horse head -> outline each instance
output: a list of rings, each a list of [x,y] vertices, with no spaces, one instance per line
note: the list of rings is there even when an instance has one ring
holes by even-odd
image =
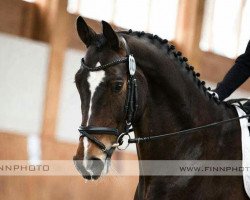
[[[80,96],[81,102],[82,119],[81,126],[79,130],[81,134],[79,141],[79,145],[74,160],[77,170],[87,179],[95,179],[99,178],[101,174],[107,173],[109,168],[111,156],[116,147],[120,145],[123,141],[118,141],[119,136],[125,131],[127,133],[128,129],[132,122],[142,114],[143,104],[139,100],[144,96],[145,98],[145,92],[137,92],[137,84],[141,85],[145,83],[142,75],[139,75],[139,70],[135,71],[135,63],[133,57],[129,56],[129,49],[125,39],[117,34],[107,22],[102,21],[103,30],[103,34],[97,34],[93,29],[88,26],[82,17],[78,17],[77,22],[77,28],[78,34],[82,41],[86,45],[87,50],[81,66],[75,76],[75,82]],[[135,101],[140,102],[139,108]],[[134,68],[131,68],[131,61]]]

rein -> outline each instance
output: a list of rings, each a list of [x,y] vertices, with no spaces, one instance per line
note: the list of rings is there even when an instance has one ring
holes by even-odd
[[[95,67],[90,67],[84,64],[84,58],[82,58],[81,63],[81,67],[87,70],[92,72],[97,71],[104,70],[110,67],[123,63],[127,63],[128,67],[129,76],[127,86],[127,91],[126,102],[124,107],[124,111],[126,116],[126,124],[123,133],[120,133],[117,129],[113,128],[105,127],[94,127],[90,126],[86,127],[82,126],[78,129],[80,133],[80,137],[86,137],[99,147],[104,153],[106,153],[108,158],[110,158],[115,148],[122,150],[126,149],[131,143],[135,143],[140,144],[138,143],[148,142],[172,136],[191,133],[207,128],[209,128],[244,118],[250,117],[250,114],[246,114],[246,115],[212,123],[197,127],[183,130],[169,133],[152,136],[133,138],[131,140],[129,133],[133,132],[133,128],[130,128],[132,124],[134,118],[138,107],[138,102],[137,85],[136,80],[134,76],[136,69],[136,65],[134,57],[131,55],[124,57],[109,63]],[[94,136],[91,134],[104,134],[113,135],[117,137],[117,142],[112,145],[108,150],[105,145],[101,142]],[[124,142],[124,136],[128,136],[125,148],[119,148]],[[238,102],[241,108],[243,106]],[[238,100],[241,101],[242,99]]]
[[[128,143],[136,143],[138,144],[143,142],[147,142],[164,138],[170,136],[172,136],[182,134],[192,133],[203,129],[213,127],[222,124],[230,122],[244,118],[246,118],[250,117],[250,114],[245,115],[240,117],[237,117],[221,121],[212,123],[197,127],[183,130],[169,133],[153,136],[144,137],[140,137],[128,140]]]

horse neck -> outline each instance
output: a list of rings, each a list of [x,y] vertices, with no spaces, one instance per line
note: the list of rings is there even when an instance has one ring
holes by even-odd
[[[194,71],[185,69],[189,65],[184,61],[180,61],[181,57],[174,57],[174,50],[169,50],[169,45],[162,45],[157,39],[149,39],[145,36],[140,38],[134,35],[132,36],[124,35],[132,54],[134,55],[137,65],[143,73],[147,80],[148,87],[147,104],[143,115],[139,121],[135,124],[135,133],[138,137],[157,135],[164,133],[176,131],[207,124],[234,116],[235,112],[224,104],[218,105],[214,99],[210,95],[199,79],[194,75]],[[180,157],[183,159],[190,158],[190,155],[177,155],[181,144],[185,146],[185,142],[192,142],[192,136],[179,137],[178,135],[170,138],[144,144],[138,145],[138,155],[140,159],[174,159]],[[194,149],[196,145],[201,145],[202,136],[198,139],[195,135],[197,144],[189,143]],[[192,159],[197,159],[200,155],[191,155]],[[162,154],[162,149],[167,153]],[[153,147],[154,151],[150,151]]]

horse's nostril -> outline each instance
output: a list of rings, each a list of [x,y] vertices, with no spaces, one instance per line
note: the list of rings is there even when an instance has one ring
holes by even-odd
[[[89,160],[96,161],[100,161],[102,160],[98,158],[93,156],[94,157],[90,157]]]

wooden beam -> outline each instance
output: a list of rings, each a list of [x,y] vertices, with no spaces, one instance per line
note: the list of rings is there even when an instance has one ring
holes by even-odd
[[[35,31],[34,32],[35,23],[37,15],[37,9],[34,3],[26,2],[24,3],[23,4],[22,13],[22,17],[20,29],[20,34],[21,36],[33,39]]]
[[[25,37],[32,38],[33,34],[35,13],[35,4],[24,1],[16,0],[1,0],[0,3],[0,31],[5,33],[12,34]]]
[[[39,40],[43,41],[50,42],[51,36],[52,38],[53,28],[54,26],[58,17],[59,8],[59,4],[60,4],[59,0],[37,0],[36,3],[38,7],[38,16],[36,38]],[[66,1],[62,0],[64,1],[62,3]]]
[[[67,0],[39,0],[40,5],[41,13],[46,13],[48,16],[42,16],[43,22],[42,24],[46,26],[39,30],[43,30],[40,34],[40,36],[49,41],[50,48],[51,48],[49,60],[48,73],[47,86],[45,104],[43,121],[42,134],[44,136],[54,137],[57,120],[57,117],[59,101],[61,85],[61,81],[64,61],[65,53],[68,43],[68,38],[69,36],[68,31],[69,23],[67,9]]]
[[[203,19],[205,0],[180,0],[179,3],[179,7],[177,19],[176,37],[175,42],[178,48],[182,50],[185,56],[189,59],[190,63],[197,67],[198,65],[199,67],[200,59],[200,50],[199,45],[201,34],[202,25]]]

